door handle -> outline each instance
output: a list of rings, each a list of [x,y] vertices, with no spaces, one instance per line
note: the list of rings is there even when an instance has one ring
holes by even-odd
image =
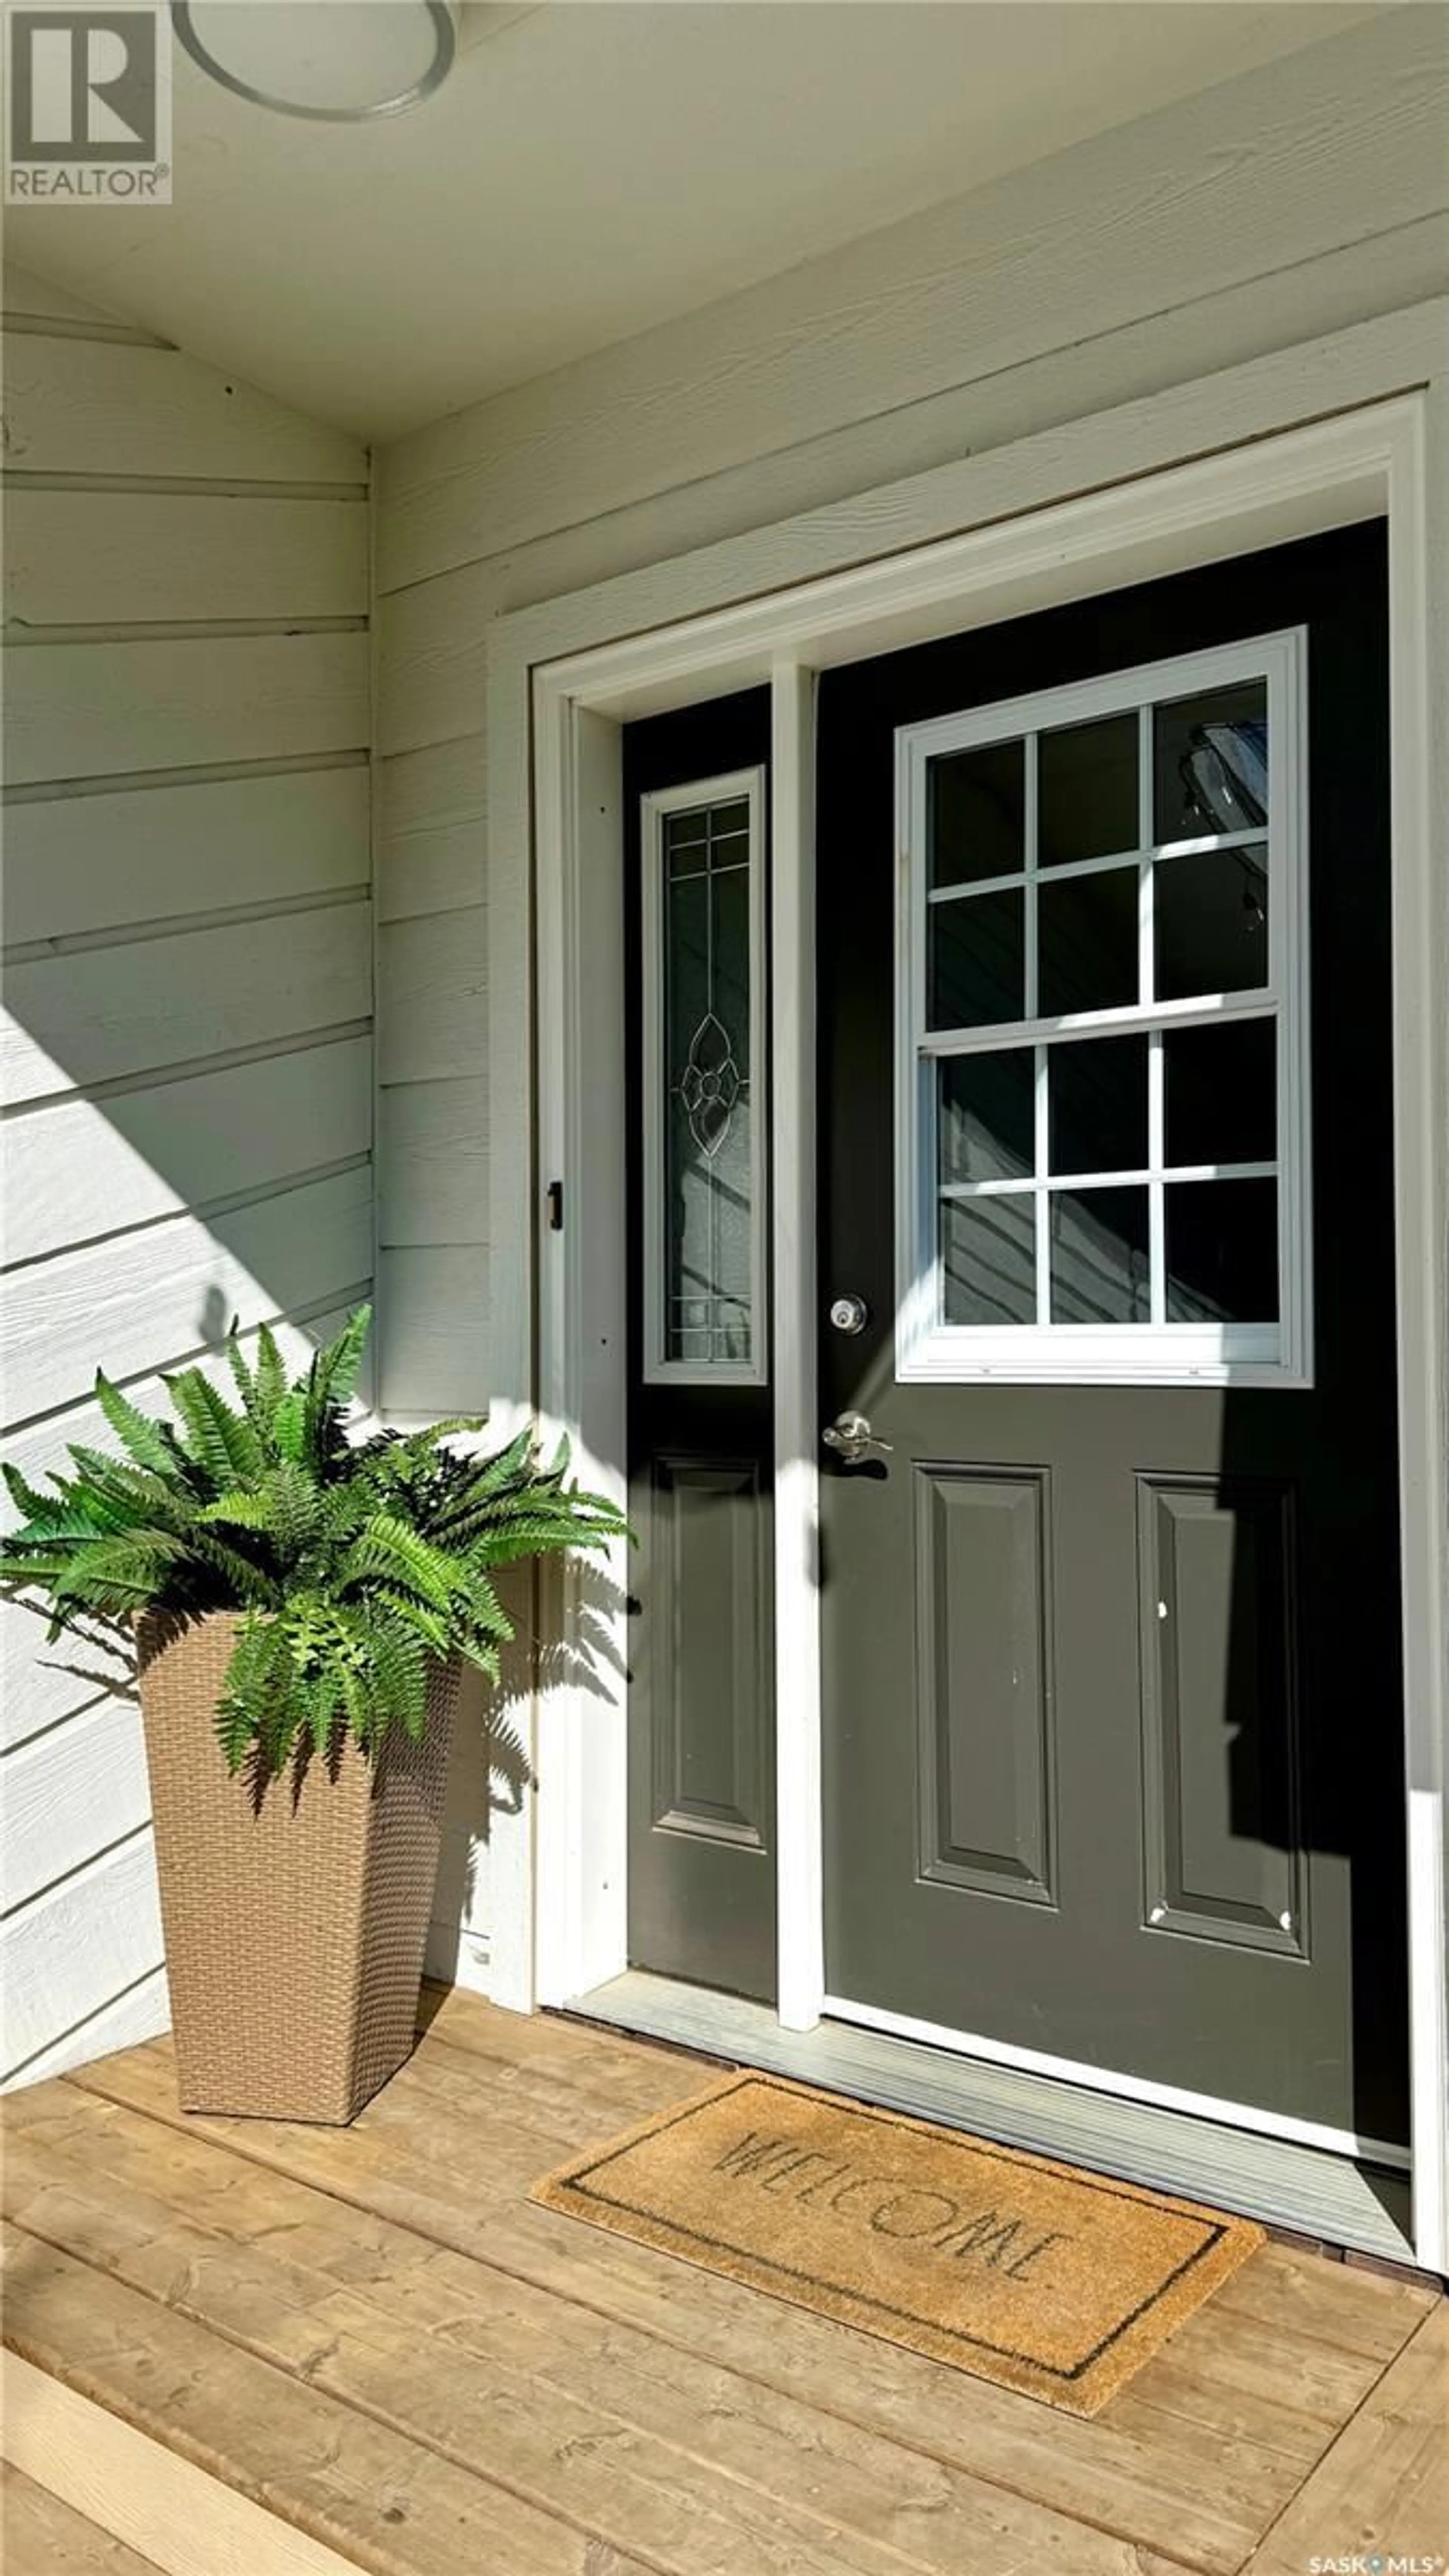
[[[869,1419],[859,1412],[845,1411],[823,1431],[823,1442],[837,1452],[845,1465],[861,1464],[870,1454],[889,1454],[893,1445],[874,1434]]]

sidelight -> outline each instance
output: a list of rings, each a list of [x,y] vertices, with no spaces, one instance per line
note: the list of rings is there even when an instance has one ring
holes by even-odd
[[[1308,1383],[1306,856],[1303,816],[1303,636],[1293,632],[903,729],[897,738],[902,887],[898,1021],[899,1367],[902,1376]]]
[[[763,774],[752,771],[653,793],[642,799],[646,1374],[652,1381],[758,1383],[764,1380],[764,1079]]]

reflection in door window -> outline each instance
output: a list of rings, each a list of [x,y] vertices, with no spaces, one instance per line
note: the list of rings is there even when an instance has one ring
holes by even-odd
[[[762,795],[758,772],[650,795],[644,799],[645,1193],[647,1372],[651,1378],[756,1382],[763,1376],[761,1170],[763,925],[760,834]]]
[[[901,738],[902,838],[909,877],[901,969],[900,1367],[907,1376],[1308,1377],[1306,945],[1302,783],[1302,636],[1292,633],[906,728]]]

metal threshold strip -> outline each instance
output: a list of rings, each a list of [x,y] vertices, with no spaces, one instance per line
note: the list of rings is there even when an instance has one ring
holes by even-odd
[[[1408,2176],[1351,2158],[982,2060],[831,2018],[805,2034],[781,2029],[770,2006],[635,1970],[568,2001],[565,2013],[763,2069],[1076,2165],[1219,2206],[1345,2249],[1413,2266]]]

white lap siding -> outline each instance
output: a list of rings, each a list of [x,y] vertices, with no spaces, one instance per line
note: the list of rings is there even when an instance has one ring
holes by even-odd
[[[6,1452],[32,1476],[102,1429],[89,1393],[98,1362],[145,1401],[160,1398],[159,1372],[215,1348],[230,1319],[277,1322],[297,1359],[371,1286],[373,1270],[368,458],[354,442],[29,278],[6,276],[5,1001],[0,1047],[6,1278],[0,1348]],[[138,1713],[104,1656],[45,1646],[41,1622],[12,1606],[0,1611],[3,2077],[27,2082],[165,2026],[166,1999]]]

